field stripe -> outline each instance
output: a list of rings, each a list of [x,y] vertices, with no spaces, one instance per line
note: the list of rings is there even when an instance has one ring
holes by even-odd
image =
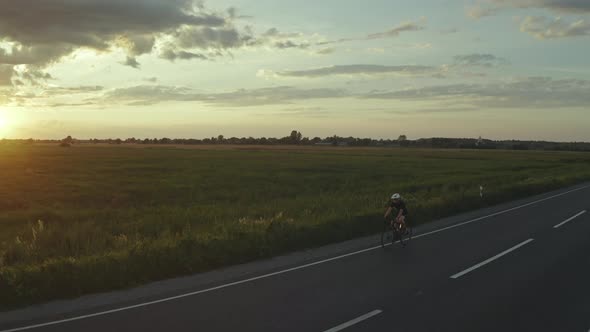
[[[361,316],[357,318],[342,324],[325,331],[323,332],[336,332],[340,331],[357,324],[363,321],[382,313],[382,311],[380,310],[375,310],[371,312]]]
[[[263,279],[298,270],[333,261],[375,250],[383,247],[380,245],[369,248],[303,265],[275,272],[214,287],[157,300],[100,312],[59,320],[17,328],[5,330],[1,330],[0,332],[12,332],[28,330],[43,327],[61,324],[119,312],[171,301],[217,290],[258,280]],[[578,188],[554,195],[512,208],[457,224],[437,230],[414,236],[414,238],[418,238],[427,236],[482,220],[507,213],[516,210],[571,193],[579,191],[590,187],[590,185]]]
[[[511,248],[506,250],[501,253],[490,258],[467,269],[454,275],[449,278],[453,279],[456,279],[473,271],[485,265],[486,265],[499,258],[506,255],[511,252],[516,250],[521,247],[535,240],[533,239],[529,239]]]
[[[584,210],[562,222],[552,227],[555,229],[556,229],[562,226],[578,217],[586,213],[588,211]]]

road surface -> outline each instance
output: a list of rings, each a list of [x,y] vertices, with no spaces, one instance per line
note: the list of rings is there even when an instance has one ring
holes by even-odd
[[[216,275],[216,280],[182,279],[184,289],[153,291],[137,297],[137,291],[114,292],[105,297],[110,303],[101,302],[92,297],[82,300],[66,301],[0,314],[0,331],[274,331],[541,331],[590,331],[590,184],[586,183],[557,191],[438,221],[417,229],[415,238],[406,249],[396,245],[381,249],[376,236],[316,250],[312,253],[245,265]],[[126,294],[136,294],[129,299]]]

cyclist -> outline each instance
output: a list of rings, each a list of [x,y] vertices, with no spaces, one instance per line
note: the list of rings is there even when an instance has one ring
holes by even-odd
[[[392,212],[393,208],[397,209],[397,216],[391,220],[391,225],[393,228],[394,222],[400,224],[404,227],[406,226],[405,221],[408,211],[405,203],[402,199],[401,195],[395,192],[391,197],[388,208],[385,213],[384,218],[387,219]]]

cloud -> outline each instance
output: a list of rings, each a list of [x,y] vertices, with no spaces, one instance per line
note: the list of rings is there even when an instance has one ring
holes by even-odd
[[[0,57],[0,63],[27,64],[42,66],[55,62],[79,48],[88,48],[101,52],[105,52],[116,46],[125,48],[129,56],[133,57],[151,52],[158,37],[164,34],[171,34],[180,29],[225,27],[228,23],[228,18],[196,9],[194,0],[87,0],[81,1],[59,0],[45,0],[40,2],[32,0],[5,0],[0,5],[0,35],[6,41],[17,43],[10,56],[5,54]]]
[[[439,32],[442,34],[454,34],[459,32],[459,29],[455,28],[446,28],[448,29],[443,29]]]
[[[571,13],[590,12],[590,2],[585,0],[490,0],[490,2],[498,6],[503,7],[530,8],[543,8],[565,13]]]
[[[499,10],[498,8],[494,7],[484,7],[481,5],[475,5],[470,7],[466,8],[466,15],[471,18],[474,19],[479,19],[481,18],[495,15]]]
[[[302,37],[304,36],[300,33],[295,32],[287,33],[279,31],[277,28],[271,28],[262,34],[262,37],[279,39],[296,38]]]
[[[128,66],[137,69],[139,69],[140,65],[137,61],[135,57],[128,56],[125,62],[122,63],[126,66]]]
[[[322,99],[329,98],[340,98],[350,95],[346,91],[339,89],[326,88],[304,89],[286,86],[256,89],[242,89],[231,92],[219,93],[201,93],[185,87],[176,87],[156,85],[146,86],[145,85],[127,88],[123,88],[111,90],[104,94],[96,103],[125,103],[132,106],[142,106],[155,104],[168,101],[192,101],[221,106],[237,107],[263,105],[285,104],[289,104],[296,100]]]
[[[13,67],[13,75],[12,77],[13,83],[17,83],[14,85],[25,85],[25,82],[32,86],[39,86],[46,83],[48,81],[54,78],[49,74],[36,67]]]
[[[545,9],[560,13],[571,14],[590,13],[590,2],[585,0],[484,0],[476,4],[466,8],[466,15],[474,19],[478,19],[484,17],[494,15],[503,10],[510,8],[532,8]]]
[[[149,77],[142,79],[147,82],[154,83],[158,82],[158,78],[156,77]]]
[[[439,68],[428,66],[393,66],[377,65],[355,64],[353,65],[339,65],[314,69],[294,71],[284,71],[275,73],[279,76],[288,77],[314,78],[338,75],[370,75],[391,74],[395,74],[407,76],[416,76],[433,75],[439,72]]]
[[[0,82],[0,105],[6,104],[9,103],[11,95],[13,94],[12,89],[2,88],[2,84]],[[1,80],[1,76],[0,78]]]
[[[367,94],[362,98],[428,101],[434,101],[451,105],[471,105],[475,107],[498,108],[548,108],[571,107],[587,107],[590,103],[590,81],[586,80],[572,79],[555,80],[547,77],[531,77],[525,79],[503,83],[487,84],[461,84],[434,86],[396,91]]]
[[[90,105],[95,104],[86,99],[96,98],[105,88],[102,86],[76,86],[66,87],[51,85],[40,85],[30,89],[14,89],[6,102],[10,101],[14,105],[25,107],[35,107],[39,106],[44,107],[81,106]]]
[[[376,77],[387,75],[413,77],[424,77],[445,78],[451,75],[458,75],[464,77],[482,77],[487,74],[471,72],[472,69],[479,68],[490,69],[498,66],[510,64],[508,60],[491,54],[476,54],[458,55],[453,58],[454,62],[449,65],[447,64],[439,66],[411,65],[399,65],[395,66],[389,65],[358,64],[346,65],[337,65],[311,69],[301,70],[271,71],[262,69],[256,74],[260,77],[273,78],[283,77],[298,78],[320,78],[332,76],[371,76]],[[384,52],[380,49],[369,49],[370,52]]]
[[[467,55],[458,55],[454,57],[454,66],[473,67],[484,67],[489,68],[498,66],[502,65],[506,65],[509,63],[506,59],[489,54],[471,54]]]
[[[11,86],[12,84],[12,77],[14,73],[14,71],[13,66],[0,64],[0,87],[5,86]]]
[[[175,51],[174,49],[168,48],[170,49],[165,49],[160,55],[161,58],[173,61],[180,59],[181,60],[188,60],[195,59],[208,60],[207,56],[204,55],[200,53],[196,53],[184,51]]]
[[[297,48],[302,49],[306,49],[310,47],[309,43],[296,43],[292,41],[288,40],[286,41],[280,41],[275,43],[274,46],[279,49]]]
[[[334,53],[337,50],[334,48],[330,47],[328,48],[323,48],[317,51],[316,54],[322,55],[326,55]]]
[[[311,39],[316,39],[320,36],[315,35],[311,36],[306,36],[298,32],[283,32],[274,27],[266,31],[258,37],[253,38],[247,42],[247,46],[267,46],[281,50],[292,49],[307,49],[311,47],[312,43]]]
[[[324,41],[316,43],[316,45],[320,46],[340,43],[354,41],[362,41],[378,39],[390,38],[394,38],[399,37],[402,32],[407,32],[424,30],[426,28],[422,25],[425,21],[425,18],[421,18],[420,22],[408,21],[402,23],[395,27],[383,32],[372,33],[364,37],[356,38],[341,38],[336,40]]]
[[[182,49],[192,49],[196,48],[201,49],[208,49],[223,50],[241,47],[254,38],[250,35],[246,34],[241,34],[235,27],[231,26],[219,27],[183,27],[175,33],[175,44]]]
[[[23,65],[43,69],[82,49],[89,49],[101,53],[111,52],[116,49],[124,49],[127,58],[121,60],[121,64],[140,69],[139,55],[156,53],[162,58],[170,61],[199,59],[205,60],[220,56],[231,55],[233,50],[248,47],[267,47],[281,50],[310,48],[319,36],[307,37],[300,33],[282,32],[275,28],[269,29],[259,36],[254,35],[252,27],[236,28],[236,20],[245,17],[232,7],[224,11],[214,11],[205,7],[202,1],[193,0],[45,0],[40,2],[33,0],[5,0],[0,3],[0,41],[4,46],[0,48],[0,65]],[[400,27],[400,32],[411,27]]]
[[[552,20],[544,17],[534,16],[528,16],[521,21],[520,31],[528,33],[539,39],[552,39],[572,37],[586,36],[590,35],[590,22],[582,19],[572,22],[567,22],[559,18]]]
[[[57,87],[48,87],[43,90],[41,94],[43,96],[55,96],[64,95],[68,96],[74,94],[83,94],[94,93],[99,92],[104,90],[104,86],[87,86],[65,87],[61,87],[55,86]]]
[[[424,27],[415,22],[408,21],[401,24],[391,29],[384,32],[370,34],[365,38],[369,40],[371,39],[390,38],[394,38],[399,36],[402,32],[413,31],[419,31],[424,29]]]

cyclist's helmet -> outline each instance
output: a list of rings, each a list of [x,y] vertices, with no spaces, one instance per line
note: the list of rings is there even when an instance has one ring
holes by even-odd
[[[392,200],[401,199],[401,195],[398,193],[396,193],[392,195],[391,198]]]

